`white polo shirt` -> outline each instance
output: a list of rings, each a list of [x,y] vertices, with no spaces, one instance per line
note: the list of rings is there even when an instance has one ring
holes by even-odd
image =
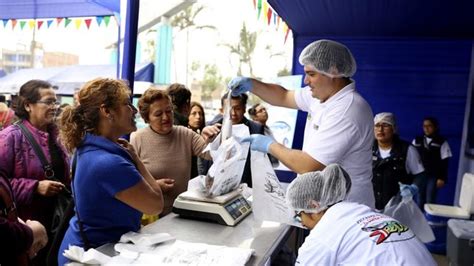
[[[341,202],[329,208],[307,237],[298,252],[298,257],[295,265],[419,265],[430,266],[436,264],[431,255],[423,244],[409,228],[390,217],[373,211],[364,205],[348,202]]]
[[[295,91],[295,100],[299,109],[308,112],[311,117],[306,127],[303,150],[316,160],[325,165],[336,163],[340,164],[348,173],[351,177],[352,187],[348,197],[349,201],[357,202],[374,208],[375,202],[371,180],[372,176],[372,147],[374,139],[373,128],[373,115],[370,106],[355,90],[355,82],[352,82],[323,103],[313,97],[308,86],[300,90]]]

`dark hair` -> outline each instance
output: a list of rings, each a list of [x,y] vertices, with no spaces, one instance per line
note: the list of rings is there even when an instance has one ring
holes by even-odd
[[[191,101],[191,106],[190,110],[191,112],[192,108],[196,106],[200,108],[203,114],[202,119],[203,122],[202,123],[199,127],[200,130],[202,130],[205,126],[206,123],[205,116],[204,108],[203,107],[200,103],[193,101],[192,103]]]
[[[245,107],[247,105],[248,95],[244,93],[243,94],[236,96],[232,95],[231,98],[231,99],[235,100],[239,100],[241,104],[241,105]],[[222,108],[224,106],[224,102],[227,98],[227,93],[221,97],[221,104]]]
[[[439,129],[439,125],[438,120],[434,117],[429,116],[427,117],[426,117],[422,120],[425,121],[430,121],[434,126],[436,130]]]
[[[98,78],[91,81],[87,82],[79,92],[78,97],[80,103],[77,107],[69,106],[65,107],[62,113],[60,123],[60,136],[63,143],[69,152],[72,152],[75,148],[79,146],[86,132],[89,132],[98,135],[98,127],[100,120],[100,106],[104,105],[109,108],[116,110],[123,102],[128,100],[130,96],[130,89],[125,81],[107,78]]]
[[[191,92],[185,85],[177,83],[174,83],[169,86],[166,90],[167,94],[171,97],[171,101],[175,110],[178,111],[182,109],[185,106],[190,104],[191,96]]]
[[[0,96],[0,102],[6,103],[6,96],[2,94]]]
[[[252,116],[256,116],[257,113],[256,110],[257,107],[260,106],[260,103],[256,103],[258,104],[255,104],[250,108],[248,110],[249,115]]]
[[[171,104],[171,99],[167,92],[153,87],[147,89],[140,98],[138,102],[139,111],[141,116],[147,124],[149,122],[149,118],[150,106],[156,101],[164,99],[168,100]]]
[[[20,89],[16,107],[15,112],[16,116],[22,119],[29,119],[29,113],[25,110],[25,105],[31,103],[35,103],[40,100],[40,89],[48,89],[52,87],[52,86],[49,82],[41,80],[30,80],[21,86]]]

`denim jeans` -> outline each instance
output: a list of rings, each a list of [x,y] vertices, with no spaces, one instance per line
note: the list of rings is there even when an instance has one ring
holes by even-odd
[[[422,211],[424,211],[424,204],[427,203],[436,203],[436,199],[437,191],[436,183],[437,179],[433,177],[424,176],[420,178],[416,178],[413,183],[417,185],[419,189],[418,193],[415,198],[415,200]]]

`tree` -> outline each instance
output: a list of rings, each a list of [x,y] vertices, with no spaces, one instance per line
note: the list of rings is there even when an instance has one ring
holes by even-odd
[[[238,74],[239,76],[242,75],[242,65],[247,65],[249,68],[250,76],[255,77],[253,72],[252,61],[252,56],[256,46],[257,38],[257,33],[248,31],[245,24],[244,22],[240,32],[240,38],[239,43],[235,44],[223,44],[230,49],[231,54],[235,54],[239,57]]]
[[[206,29],[216,30],[216,27],[212,25],[197,25],[195,22],[196,17],[206,8],[203,6],[193,6],[188,7],[182,11],[173,16],[170,23],[173,27],[177,28],[181,31],[186,30],[186,63],[185,61],[186,67],[186,85],[188,82],[188,74],[189,72],[188,60],[189,30],[191,29],[195,29],[199,30]]]
[[[202,97],[207,100],[211,99],[212,98],[212,94],[219,86],[222,82],[223,79],[218,70],[217,66],[214,64],[210,65],[206,64],[204,68],[204,76],[202,82],[201,80],[202,92]]]

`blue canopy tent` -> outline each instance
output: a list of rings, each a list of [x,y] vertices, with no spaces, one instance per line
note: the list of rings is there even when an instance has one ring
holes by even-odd
[[[304,47],[312,41],[323,38],[337,40],[348,46],[356,58],[358,69],[354,77],[358,91],[366,98],[375,113],[386,111],[393,112],[397,118],[401,137],[410,141],[417,135],[422,133],[422,118],[429,115],[439,118],[442,134],[448,138],[453,154],[450,163],[448,184],[439,192],[438,203],[452,204],[455,190],[465,114],[466,103],[470,79],[474,32],[474,1],[459,1],[451,3],[439,0],[426,1],[398,0],[268,0],[269,3],[286,22],[292,30],[294,41],[293,74],[304,74],[303,68],[298,62],[298,57]],[[301,147],[304,133],[305,114],[299,113],[294,142],[294,147]]]
[[[95,78],[100,77],[114,78],[117,76],[115,66],[111,65],[74,65],[70,66],[29,69],[22,69],[8,75],[0,79],[0,93],[16,94],[19,90],[20,86],[29,80],[34,79],[40,79],[45,80],[58,87],[58,91],[56,93],[63,95],[72,95],[76,88],[80,87],[86,82]],[[154,72],[154,63],[149,63],[147,64],[140,64],[136,66],[137,71],[135,72],[134,79],[136,81],[143,81],[149,84],[153,82]]]
[[[120,14],[120,0],[17,0],[13,1],[9,0],[0,0],[0,19],[28,19],[45,18],[68,17],[97,16],[102,16]],[[139,1],[127,0],[127,9],[126,26],[124,46],[124,56],[121,74],[121,77],[128,80],[133,92],[133,86],[135,67],[135,61],[138,19]]]

